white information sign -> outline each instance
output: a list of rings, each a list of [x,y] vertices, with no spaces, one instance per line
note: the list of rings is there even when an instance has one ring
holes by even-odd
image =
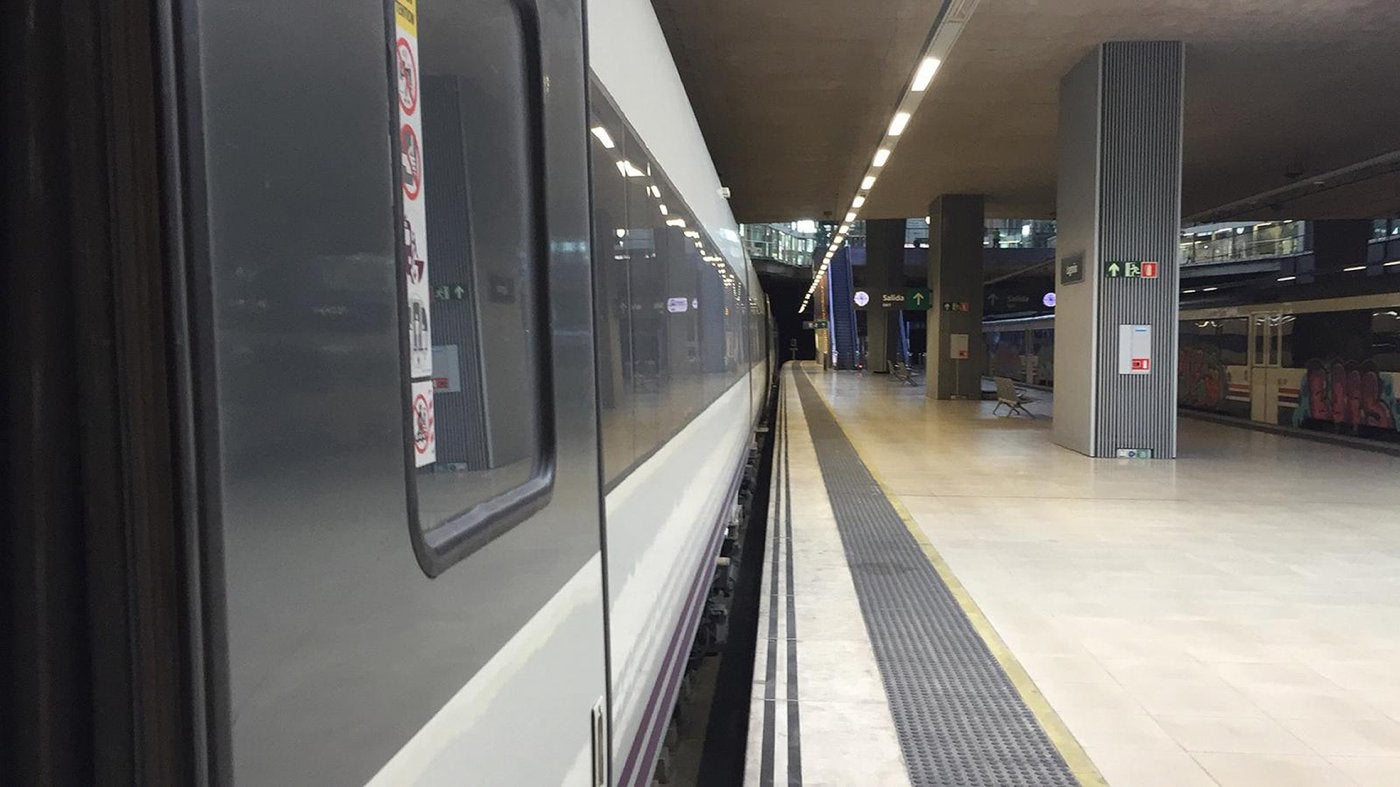
[[[950,356],[954,359],[968,359],[970,355],[969,352],[969,334],[954,333],[950,335]]]
[[[1119,374],[1132,375],[1146,375],[1151,373],[1151,325],[1119,325],[1118,370]]]
[[[434,391],[441,393],[455,393],[461,391],[461,381],[458,345],[440,345],[432,347],[432,379]]]
[[[416,467],[422,467],[435,462],[436,452],[433,380],[425,380],[412,382],[411,420],[412,436]]]
[[[432,374],[432,347],[430,325],[431,296],[427,252],[426,216],[423,163],[419,60],[418,55],[416,0],[395,0],[396,39],[395,52],[399,126],[400,177],[403,205],[403,249],[409,322],[410,377],[415,381],[427,378]]]

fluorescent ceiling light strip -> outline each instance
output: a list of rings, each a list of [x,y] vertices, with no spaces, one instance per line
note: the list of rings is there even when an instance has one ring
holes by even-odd
[[[865,196],[861,195],[857,195],[854,199],[852,203],[852,208],[858,208],[862,207],[866,200]]]
[[[911,117],[910,112],[898,112],[894,115],[887,132],[889,136],[900,136],[905,129]]]
[[[860,188],[861,190],[868,191],[872,188],[876,181],[876,176],[872,175],[868,175],[862,180]]]
[[[911,92],[922,92],[926,90],[942,62],[936,57],[924,57],[915,73],[911,87]]]
[[[872,161],[872,166],[877,167],[882,167],[887,161],[891,152],[888,148],[880,148],[877,151]]]
[[[845,218],[845,222],[849,223],[855,220],[857,216],[856,211],[851,211],[846,214]]]
[[[613,149],[615,144],[605,127],[601,126],[596,126],[591,129],[592,133],[606,149]]]

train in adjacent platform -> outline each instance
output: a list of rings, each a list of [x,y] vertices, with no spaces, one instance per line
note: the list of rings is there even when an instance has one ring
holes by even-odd
[[[4,228],[32,264],[5,267],[5,307],[33,316],[4,339],[15,357],[4,424],[7,466],[4,766],[17,783],[474,784],[650,784],[691,650],[714,591],[717,558],[739,519],[777,363],[769,310],[650,2],[611,0],[582,0],[135,1],[64,15],[25,0],[25,39],[13,38],[5,93],[42,117],[7,120],[7,138],[37,176],[8,179]]]
[[[1335,297],[1306,298],[1306,288],[1294,299],[1255,299],[1246,288],[1237,295],[1201,305],[1185,304],[1180,311],[1177,368],[1179,406],[1266,424],[1301,428],[1400,443],[1400,404],[1395,397],[1400,385],[1400,293],[1375,292]],[[1054,316],[985,320],[983,329],[990,373],[1033,384],[1054,385]]]

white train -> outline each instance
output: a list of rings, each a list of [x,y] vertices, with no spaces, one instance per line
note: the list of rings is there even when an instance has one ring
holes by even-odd
[[[37,319],[5,339],[29,347],[12,379],[26,381],[4,416],[11,462],[30,456],[31,471],[10,475],[5,646],[9,658],[3,738],[7,775],[22,781],[285,784],[649,784],[772,381],[769,312],[651,6],[646,0],[597,0],[584,16],[581,0],[401,0],[350,2],[177,0],[117,5],[95,17],[46,13],[10,51],[28,67],[5,75],[6,89],[45,116],[12,129],[33,176],[9,181],[6,223],[33,263],[6,271],[5,305],[86,320]],[[106,42],[73,57],[75,42]]]
[[[1177,391],[1179,406],[1276,426],[1286,426],[1400,443],[1400,405],[1394,392],[1400,385],[1400,293],[1385,290],[1395,286],[1378,277],[1355,282],[1351,293],[1339,295],[1309,284],[1296,287],[1288,300],[1260,298],[1258,292],[1243,287],[1241,294],[1214,298],[1210,304],[1184,304],[1180,311]],[[983,321],[990,373],[1036,384],[1053,384],[1054,316],[1046,316]]]

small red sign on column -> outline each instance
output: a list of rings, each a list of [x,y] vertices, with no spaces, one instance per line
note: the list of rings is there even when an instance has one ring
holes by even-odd
[[[1145,261],[1141,263],[1141,278],[1158,278],[1158,262],[1154,261]]]
[[[1150,370],[1150,358],[1133,358],[1131,361],[1131,369],[1136,371],[1139,370],[1146,371]]]

